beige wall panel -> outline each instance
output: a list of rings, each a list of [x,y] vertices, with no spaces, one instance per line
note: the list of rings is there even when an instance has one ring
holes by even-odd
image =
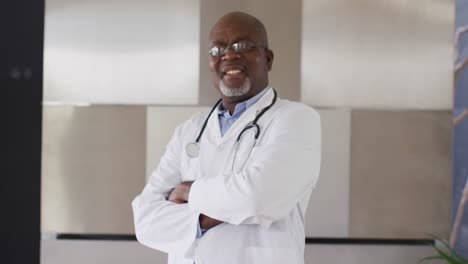
[[[171,0],[135,0],[131,1],[119,0],[112,1],[102,0],[47,0],[45,17],[44,58],[44,101],[83,102],[114,104],[196,104],[198,100],[199,64],[199,1]]]
[[[322,127],[322,159],[319,179],[315,189],[311,196],[308,209],[306,215],[306,223],[305,228],[307,237],[348,237],[349,211],[349,180],[350,174],[349,170],[350,154],[350,123],[351,117],[350,110],[343,109],[331,110],[319,109]]]
[[[301,100],[314,106],[392,109],[452,109],[453,68],[453,47],[454,1],[446,0],[425,0],[405,1],[383,0],[303,0],[303,6],[301,88]]]
[[[82,240],[78,241],[74,240],[41,240],[41,264],[129,264],[137,263],[140,264],[167,264],[167,254],[156,250],[145,247],[134,241],[90,241]]]
[[[235,1],[219,0],[200,0],[200,49],[199,53],[200,55],[199,62],[200,60],[199,69],[200,76],[199,83],[199,104],[207,106],[212,105],[219,99],[219,92],[213,87],[211,79],[211,73],[209,69],[209,56],[208,52],[209,48],[209,34],[216,21],[224,14],[233,11],[241,11],[246,12],[246,0]]]
[[[273,68],[269,75],[270,85],[277,90],[281,98],[295,100],[299,100],[300,94],[300,80],[301,10],[301,1],[297,0],[290,1],[268,0],[248,1],[244,0],[240,1],[233,1],[201,0],[200,5],[201,10],[200,47],[200,80],[199,103],[203,105],[211,105],[215,103],[219,95],[212,84],[209,68],[209,56],[208,52],[209,46],[209,33],[212,27],[219,18],[226,13],[233,11],[241,11],[249,13],[257,17],[265,24],[269,37],[269,43],[271,48],[275,54]]]
[[[322,263],[327,264],[415,264],[425,257],[436,255],[435,250],[429,246],[392,246],[370,245],[314,245],[306,245],[305,254],[305,264],[312,264]],[[446,262],[432,261],[431,264],[441,264]]]
[[[144,107],[106,107],[102,106],[84,107],[58,106],[54,107],[44,107],[43,116],[42,184],[41,217],[42,232],[51,233],[104,233],[129,234],[134,233],[132,213],[130,204],[132,199],[142,190],[145,178],[146,114]]]
[[[430,234],[437,235],[441,237],[448,237],[450,225],[451,199],[451,152],[452,136],[451,113],[447,111],[413,111],[408,112],[372,111],[352,111],[351,166],[350,235],[354,237],[417,238],[426,237]]]
[[[269,75],[270,85],[277,90],[281,98],[298,101],[300,98],[300,92],[301,42],[302,5],[302,1],[298,0],[291,0],[287,1],[277,0],[258,0],[256,1],[247,1],[247,11],[256,16],[265,24],[269,39],[269,45],[275,55],[272,70]]]
[[[152,171],[156,168],[159,163],[160,159],[164,153],[166,146],[171,138],[177,126],[181,124],[195,114],[201,112],[210,110],[210,108],[202,107],[155,107],[147,107],[147,135],[146,158],[146,178],[148,179]],[[193,135],[195,140],[197,135]]]

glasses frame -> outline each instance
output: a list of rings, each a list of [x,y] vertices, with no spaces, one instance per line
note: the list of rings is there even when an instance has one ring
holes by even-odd
[[[267,46],[259,44],[257,44],[251,41],[241,40],[226,47],[226,46],[215,45],[209,49],[209,54],[213,57],[220,57],[225,55],[229,49],[232,49],[234,52],[239,53],[245,53],[250,51],[256,48],[263,48],[267,49]],[[241,46],[241,44],[246,44],[246,46]]]

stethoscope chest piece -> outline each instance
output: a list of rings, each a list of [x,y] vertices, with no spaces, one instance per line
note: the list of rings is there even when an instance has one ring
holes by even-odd
[[[194,158],[199,156],[199,152],[200,148],[198,143],[194,142],[190,142],[192,143],[188,143],[185,148],[186,152],[189,157]]]
[[[257,122],[263,114],[271,108],[275,103],[277,99],[277,94],[275,90],[273,90],[274,95],[272,101],[268,106],[264,108],[258,113],[253,121],[244,128],[238,136],[236,141],[239,146],[240,141],[243,136],[244,132],[253,132],[252,128],[255,128],[254,140],[251,148],[253,148],[260,134],[260,128]],[[195,141],[187,144],[185,148],[187,154],[190,158],[194,158],[199,156],[200,147],[199,144],[201,138],[204,132],[208,122],[212,114],[216,108],[223,100],[219,99],[216,104],[215,104],[206,118],[201,129],[200,130],[198,136]],[[237,155],[237,148],[236,153]],[[249,150],[252,151],[252,149]]]

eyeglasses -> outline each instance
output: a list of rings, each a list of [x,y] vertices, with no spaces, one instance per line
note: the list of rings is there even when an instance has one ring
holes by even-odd
[[[222,56],[227,53],[228,49],[232,48],[234,52],[239,53],[244,53],[250,51],[255,48],[257,47],[266,48],[266,46],[262,45],[258,45],[252,42],[248,41],[240,41],[238,42],[233,44],[229,47],[219,46],[214,46],[209,50],[209,54],[214,57],[218,57]]]

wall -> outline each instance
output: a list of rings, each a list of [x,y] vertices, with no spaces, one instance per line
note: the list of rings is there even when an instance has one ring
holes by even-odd
[[[2,16],[2,44],[0,65],[2,76],[0,83],[2,90],[2,149],[6,157],[2,163],[2,183],[0,189],[0,198],[4,215],[1,220],[0,240],[1,258],[2,263],[25,263],[34,264],[39,263],[40,245],[40,192],[41,176],[40,172],[41,160],[41,122],[43,66],[44,20],[45,0],[21,0],[19,1],[5,1],[1,3],[2,9],[6,11]]]
[[[276,58],[269,79],[282,98],[301,101],[319,109],[323,124],[323,159],[320,179],[311,199],[306,218],[307,237],[324,238],[421,239],[431,234],[447,237],[450,230],[452,107],[452,57],[453,3],[449,1],[323,1],[319,0],[289,1],[182,1],[139,1],[131,6],[119,22],[119,16],[126,8],[124,1],[106,10],[104,2],[79,4],[49,0],[46,17],[45,88],[43,170],[43,234],[72,233],[133,234],[129,204],[155,167],[175,126],[193,113],[206,110],[218,98],[210,82],[207,51],[209,30],[218,17],[226,12],[237,10],[249,12],[264,20]],[[64,257],[89,263],[127,263],[127,256],[141,253],[141,264],[147,261],[164,262],[164,254],[146,250],[132,242],[44,240],[42,251],[42,263],[63,263]],[[384,258],[384,263],[415,263],[421,258],[435,253],[427,246],[394,245],[313,244],[307,246],[306,262],[342,263],[345,259],[350,263],[373,263]],[[72,27],[78,33],[70,40],[65,29]],[[69,195],[86,193],[87,200]],[[88,216],[72,217],[76,210]],[[94,20],[98,28],[89,30],[92,26]],[[178,46],[187,42],[187,49]],[[56,50],[67,52],[56,55]]]

